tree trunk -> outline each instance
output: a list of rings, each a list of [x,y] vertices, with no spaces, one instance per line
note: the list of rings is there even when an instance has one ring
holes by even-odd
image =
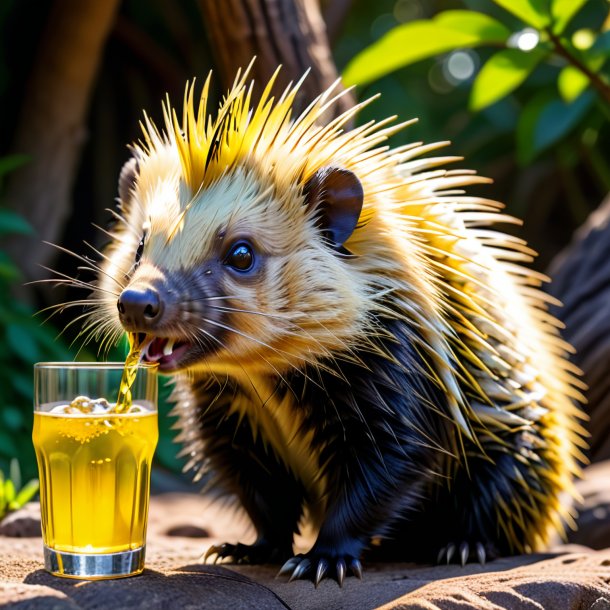
[[[7,199],[35,228],[33,237],[8,240],[7,247],[9,253],[21,267],[27,280],[38,279],[44,272],[39,265],[48,265],[54,251],[42,241],[57,242],[71,207],[71,189],[75,178],[82,145],[86,135],[84,125],[92,87],[107,36],[113,23],[120,0],[87,1],[77,0],[57,0],[52,9],[36,57],[26,92],[13,147],[14,152],[27,154],[31,159],[23,168],[13,174],[7,186]]]
[[[332,58],[325,27],[317,0],[228,0],[221,2],[214,0],[200,0],[200,5],[209,35],[216,65],[225,89],[231,86],[238,68],[245,68],[255,55],[257,58],[250,73],[255,81],[255,94],[259,94],[280,63],[282,68],[275,85],[274,94],[278,97],[290,81],[296,82],[309,67],[311,72],[302,86],[296,101],[297,111],[304,109],[309,102],[322,92],[338,78],[337,69]],[[354,98],[347,93],[332,110],[332,116],[324,117],[326,121],[354,105]]]
[[[583,371],[585,381],[590,388],[585,392],[588,402],[586,410],[591,419],[587,427],[590,432],[590,459],[594,461],[610,458],[610,195],[590,217],[582,228],[578,230],[571,245],[558,255],[551,266],[549,273],[553,280],[548,291],[564,303],[563,307],[555,307],[552,312],[566,325],[562,335],[577,350],[572,359]]]

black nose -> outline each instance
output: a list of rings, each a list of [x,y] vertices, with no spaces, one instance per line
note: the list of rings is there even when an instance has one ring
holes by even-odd
[[[148,325],[156,320],[159,316],[161,312],[161,301],[158,293],[153,287],[140,287],[135,286],[124,289],[120,295],[117,303],[117,307],[122,321],[134,326]]]

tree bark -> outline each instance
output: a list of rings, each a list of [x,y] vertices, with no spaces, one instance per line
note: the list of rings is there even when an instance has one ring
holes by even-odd
[[[588,426],[591,436],[589,440],[591,462],[610,458],[610,195],[576,233],[572,242],[552,263],[549,274],[553,280],[549,287],[549,292],[563,302],[563,307],[554,307],[551,312],[567,325],[562,333],[564,338],[573,345],[576,351],[572,358],[573,362],[582,369],[588,389],[585,393],[588,401],[585,408],[590,418]]]
[[[44,272],[39,265],[48,265],[54,251],[44,244],[43,240],[57,242],[71,207],[71,191],[78,167],[80,152],[86,134],[84,125],[92,88],[107,36],[113,23],[120,0],[87,1],[77,0],[57,0],[52,9],[36,57],[27,88],[13,146],[14,152],[27,154],[31,159],[23,168],[13,174],[7,185],[7,199],[35,228],[33,237],[8,240],[7,251],[21,267],[27,280],[38,279]]]
[[[274,71],[281,63],[282,69],[275,84],[274,95],[278,96],[291,81],[296,82],[308,68],[312,70],[301,88],[296,101],[296,111],[304,109],[307,104],[335,81],[338,77],[337,69],[332,58],[325,27],[317,0],[228,0],[221,2],[214,0],[199,0],[200,5],[209,35],[216,65],[225,89],[231,86],[238,68],[245,68],[255,55],[257,58],[250,73],[255,82],[255,95],[260,93]],[[328,120],[353,106],[354,97],[347,93],[324,119]]]

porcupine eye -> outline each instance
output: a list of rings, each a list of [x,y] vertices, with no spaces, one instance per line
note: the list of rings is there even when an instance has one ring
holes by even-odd
[[[135,266],[136,268],[139,264],[143,253],[144,247],[145,238],[143,236],[138,245],[138,247],[136,251],[135,260]]]
[[[233,245],[225,259],[224,264],[240,272],[246,272],[251,270],[254,265],[254,253],[252,247],[246,242],[241,241]]]

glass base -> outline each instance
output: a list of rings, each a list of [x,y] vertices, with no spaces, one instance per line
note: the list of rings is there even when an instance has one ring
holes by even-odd
[[[44,552],[45,570],[56,576],[79,579],[87,579],[92,580],[118,578],[136,575],[142,572],[144,568],[145,546],[136,549],[116,553],[102,554],[73,553],[55,550],[44,545]]]

